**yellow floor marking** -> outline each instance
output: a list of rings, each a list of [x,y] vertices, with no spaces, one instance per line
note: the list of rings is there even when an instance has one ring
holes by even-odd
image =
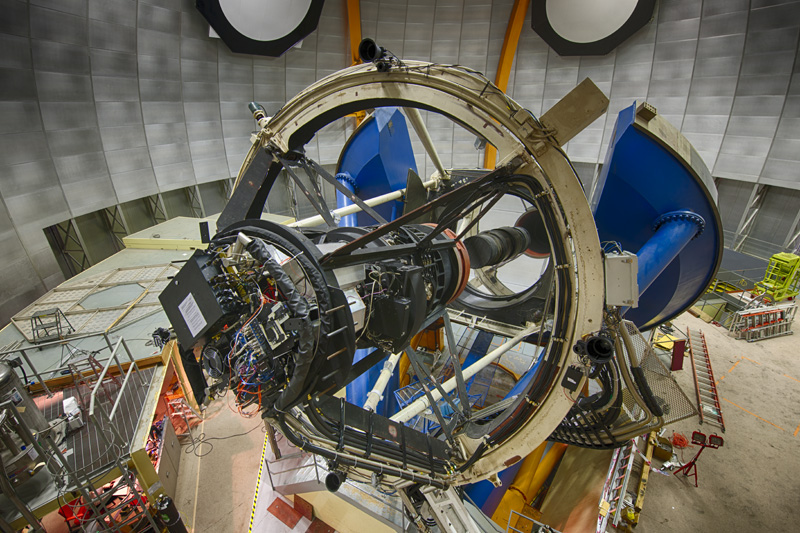
[[[729,370],[728,373],[730,374],[736,367],[741,361],[741,359],[735,363]]]
[[[266,452],[269,439],[268,432],[265,437],[262,449],[261,460],[259,468],[254,497],[250,520],[249,524],[248,533],[252,533],[258,499],[259,491],[262,475],[263,467],[265,463]]]
[[[797,436],[800,431],[800,425],[798,425],[798,426],[793,435],[793,436]]]
[[[723,397],[722,399],[727,402],[734,406],[759,419],[785,432],[785,429],[761,417],[742,407],[730,401]]]
[[[761,365],[761,363],[752,359],[742,356],[742,359],[745,359],[759,365]]]
[[[800,380],[797,380],[799,379],[793,377],[786,374],[784,374],[784,376],[790,379],[794,380],[798,382],[800,382]]]

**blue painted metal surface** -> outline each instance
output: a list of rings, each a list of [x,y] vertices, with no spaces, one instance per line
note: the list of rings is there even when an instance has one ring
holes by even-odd
[[[355,180],[352,177],[348,172],[343,172],[336,175],[337,180],[352,193],[356,192]],[[357,226],[357,217],[355,213],[342,216],[339,225],[341,227],[352,227]],[[352,203],[349,198],[337,190],[336,192],[337,202],[337,208],[340,208],[352,205]]]
[[[401,189],[405,187],[409,169],[417,170],[408,129],[404,115],[396,108],[379,108],[360,125],[345,145],[337,165],[337,180],[364,200]],[[360,406],[364,404],[382,369],[387,357],[346,386],[347,401]],[[395,370],[387,385],[383,397],[376,408],[376,413],[389,417],[399,410],[394,392],[399,388],[399,375]],[[341,227],[372,225],[376,223],[372,218],[364,213],[343,216],[339,223]],[[374,208],[389,222],[402,214],[402,202],[395,201]],[[353,203],[344,195],[337,190],[337,207],[344,207]],[[353,363],[357,362],[371,353],[373,349],[356,350]]]
[[[374,113],[362,122],[346,144],[340,156],[336,172],[349,174],[353,179],[357,196],[364,200],[401,189],[406,187],[409,169],[417,170],[408,128],[405,118],[397,107],[377,108]],[[387,220],[392,220],[402,214],[403,202],[393,201],[374,208]],[[376,223],[372,218],[364,213],[358,213],[356,217],[358,226],[372,225]]]
[[[707,168],[693,149],[688,160],[678,155],[672,143],[689,143],[669,124],[664,125],[661,136],[636,123],[635,104],[619,113],[613,139],[591,201],[600,240],[618,242],[624,250],[643,254],[639,267],[645,271],[638,307],[627,310],[625,318],[632,320],[639,328],[648,329],[670,319],[684,311],[704,292],[715,276],[722,254],[722,228],[716,206],[716,191]],[[683,246],[678,246],[683,239],[678,228],[671,225],[646,247],[647,243],[657,234],[659,216],[684,209],[701,217],[705,223],[705,230]],[[679,248],[677,255],[665,266],[660,264],[675,254],[675,248]]]
[[[490,482],[486,480],[465,486],[465,491],[473,501],[487,516],[491,517],[508,488],[513,480],[523,461],[521,460],[516,463],[499,474],[502,484],[500,487],[496,487]],[[515,385],[506,395],[503,399],[506,399],[522,393],[536,376],[543,360],[540,353],[539,358],[529,370],[519,379]]]
[[[484,514],[490,517],[493,515],[508,488],[511,484],[522,465],[523,461],[520,461],[500,472],[498,475],[502,483],[500,487],[495,487],[490,481],[486,480],[464,486],[465,492],[473,502],[477,506],[482,510]]]
[[[678,211],[660,217],[663,221],[654,234],[640,249],[637,253],[638,259],[638,269],[637,280],[640,294],[645,292],[664,270],[680,253],[703,229],[704,221],[697,215],[688,211]]]
[[[506,399],[520,394],[527,389],[532,380],[534,379],[540,367],[543,360],[541,356],[541,349],[537,349],[538,353],[537,356],[538,358],[531,368],[523,374],[511,390],[506,395],[503,399]]]
[[[372,390],[388,357],[382,359],[363,374],[354,380],[346,386],[346,397],[347,401],[358,406],[362,406],[366,401],[368,393]],[[399,388],[399,376],[396,369],[389,381],[384,391],[383,398],[376,407],[375,412],[380,415],[388,417],[395,413],[399,410],[396,398],[393,392]],[[356,350],[353,360],[353,365],[373,352],[374,348]]]

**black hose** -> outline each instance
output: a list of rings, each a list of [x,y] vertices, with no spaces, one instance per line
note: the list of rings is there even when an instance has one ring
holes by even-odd
[[[246,249],[254,258],[261,262],[275,281],[277,287],[284,297],[293,317],[301,320],[301,326],[298,333],[298,339],[297,350],[292,354],[295,365],[294,371],[289,383],[275,403],[275,409],[282,410],[287,407],[288,400],[296,397],[300,392],[308,376],[313,359],[312,351],[314,346],[314,339],[313,328],[309,316],[309,305],[307,301],[297,289],[290,277],[285,273],[278,262],[271,255],[265,244],[261,239],[255,238],[247,245]]]
[[[213,245],[232,244],[238,238],[238,233],[242,232],[251,237],[265,239],[274,244],[293,257],[299,263],[314,291],[318,306],[322,310],[329,309],[331,305],[331,299],[328,290],[328,285],[313,255],[305,253],[302,245],[296,244],[288,238],[276,233],[278,229],[285,231],[292,231],[288,228],[275,228],[275,231],[261,226],[267,222],[255,220],[232,225],[212,241]],[[285,411],[300,401],[311,391],[318,381],[319,377],[313,370],[315,365],[313,354],[308,357],[311,367],[307,369],[299,386],[282,392],[275,402],[274,407]],[[325,352],[326,348],[326,335],[330,330],[330,318],[322,311],[319,315],[319,334],[320,342],[316,349]],[[292,377],[299,374],[296,369]],[[268,411],[273,406],[265,406]]]
[[[632,367],[631,369],[634,380],[638,388],[644,402],[653,415],[660,418],[664,413],[662,407],[657,402],[641,367]]]
[[[305,412],[313,426],[328,439],[338,441],[339,435],[332,430],[339,428],[334,423],[324,420],[321,415],[312,405],[306,404]],[[372,440],[372,452],[397,460],[402,462],[402,448],[384,440]],[[357,448],[366,450],[366,438],[362,438],[359,433],[349,428],[345,428],[345,444]],[[412,465],[422,468],[427,468],[430,464],[430,459],[427,455],[405,447],[406,458],[412,458]],[[440,459],[435,459],[436,471],[441,472],[446,472],[446,462]]]
[[[285,415],[279,412],[277,415],[277,420],[280,430],[293,445],[304,451],[310,452],[330,460],[335,460],[339,465],[360,468],[382,474],[398,477],[409,481],[425,483],[440,489],[446,489],[447,485],[434,479],[426,480],[397,468],[386,465],[376,466],[365,463],[360,463],[350,458],[344,457],[337,453],[313,444],[306,439],[298,436],[292,432],[285,420]]]

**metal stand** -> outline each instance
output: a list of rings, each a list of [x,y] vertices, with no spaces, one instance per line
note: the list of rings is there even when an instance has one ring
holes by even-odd
[[[689,462],[674,472],[674,476],[681,472],[686,476],[693,476],[695,479],[695,487],[698,488],[698,482],[696,462],[705,448],[717,449],[723,445],[723,438],[716,435],[712,435],[706,439],[706,435],[700,432],[694,431],[692,437],[692,443],[701,446],[700,450],[697,453]]]
[[[456,491],[452,486],[447,489],[443,490],[433,488],[430,490],[423,490],[423,493],[429,505],[434,512],[434,517],[441,532],[450,532],[455,533],[474,532],[479,533],[481,530],[472,518],[466,508],[463,501]]]
[[[420,492],[425,498],[425,503],[429,508],[440,533],[482,533],[486,530],[479,526],[472,517],[463,500],[454,487],[450,487],[444,490],[431,487],[424,487]],[[419,505],[419,498],[417,493],[417,506],[409,492],[409,487],[398,489],[398,493],[410,517],[419,531],[424,532],[430,532],[433,524],[421,516],[417,509]]]
[[[60,308],[52,308],[40,312],[30,317],[30,324],[34,343],[59,339],[63,339],[65,335],[74,332],[75,330]]]
[[[774,337],[792,334],[792,325],[797,309],[796,301],[769,306],[754,308],[746,308],[735,313],[730,331],[735,334],[737,339],[742,339],[752,342]]]

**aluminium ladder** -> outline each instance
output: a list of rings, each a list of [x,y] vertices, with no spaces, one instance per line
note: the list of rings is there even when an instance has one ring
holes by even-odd
[[[715,380],[704,335],[701,330],[696,333],[691,331],[687,327],[688,347],[694,375],[700,423],[708,422],[719,426],[724,433],[725,427]]]
[[[752,342],[773,337],[792,334],[792,324],[797,308],[796,302],[790,302],[769,306],[763,306],[759,308],[746,308],[735,313],[735,317],[730,329],[735,335],[737,339],[742,339]]]
[[[637,452],[635,439],[631,439],[623,447],[615,449],[610,465],[600,502],[601,512],[598,517],[597,533],[605,533],[610,520],[614,528],[618,525],[622,517],[622,511],[625,506],[625,497],[632,470],[634,458]]]

